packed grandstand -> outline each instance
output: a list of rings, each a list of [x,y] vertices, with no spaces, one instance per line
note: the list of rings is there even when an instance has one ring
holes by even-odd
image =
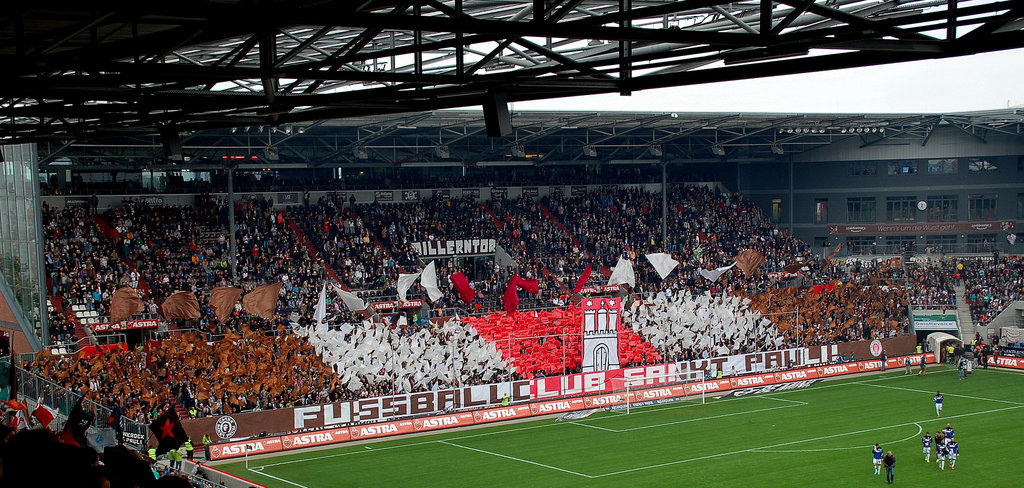
[[[127,197],[120,205],[95,212],[87,205],[43,208],[52,331],[57,346],[95,335],[93,325],[108,323],[111,296],[123,286],[137,290],[145,305],[132,319],[156,318],[162,331],[142,351],[106,348],[70,355],[42,353],[26,364],[25,369],[145,424],[176,404],[186,416],[200,417],[422,391],[581,371],[579,334],[580,298],[605,294],[625,297],[618,361],[622,367],[896,336],[908,332],[908,311],[919,304],[955,308],[954,284],[966,283],[972,318],[981,322],[1021,295],[1024,264],[1019,256],[934,257],[920,264],[895,256],[865,262],[823,257],[772,223],[740,194],[725,192],[715,185],[677,184],[668,193],[667,242],[660,232],[660,194],[637,187],[598,187],[580,195],[481,201],[465,198],[432,198],[410,203],[356,203],[330,192],[304,205],[278,206],[258,195],[235,203],[238,281],[233,281],[228,260],[228,208],[223,198],[202,194],[189,206],[154,205]],[[418,282],[408,289],[404,301],[417,307],[352,310],[333,293],[326,294],[325,317],[314,318],[321,288],[328,281],[370,303],[395,303],[399,276],[421,270],[433,260],[443,296],[431,301]],[[268,282],[282,284],[270,318],[262,318],[237,304],[221,320],[208,299],[213,289],[233,283],[247,292]],[[480,259],[420,258],[411,243],[468,238],[494,238],[512,262],[502,266],[493,255]],[[194,293],[200,306],[198,319],[166,319],[160,305],[178,290]],[[745,274],[737,267],[711,279],[699,273],[727,267],[747,248],[765,256],[760,269]],[[519,307],[511,313],[503,309],[503,294],[513,276],[539,280],[537,294],[518,289]],[[635,287],[602,288],[620,257],[635,265]],[[680,263],[664,280],[643,256],[664,251]],[[476,296],[465,302],[447,277],[462,272]],[[676,322],[675,332],[666,334],[665,322]]]

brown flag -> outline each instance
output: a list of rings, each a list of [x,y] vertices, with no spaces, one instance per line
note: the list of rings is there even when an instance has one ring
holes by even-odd
[[[164,317],[170,319],[196,319],[200,318],[200,310],[198,302],[195,296],[192,292],[179,291],[174,293],[162,303],[162,309]]]
[[[209,304],[212,308],[219,321],[223,324],[229,318],[242,292],[242,289],[231,287],[215,287],[211,292],[209,300]]]
[[[784,267],[784,271],[790,273],[794,273],[798,271],[802,268],[803,264],[798,262],[790,264]]]
[[[835,247],[825,259],[826,265],[831,263],[830,262],[840,251],[842,249],[843,243],[838,243]]]
[[[262,318],[269,319],[273,317],[280,290],[283,285],[280,283],[279,283],[259,287],[246,294],[242,299],[244,308],[247,312],[256,314]]]
[[[111,299],[110,310],[110,317],[111,323],[118,323],[123,321],[138,312],[144,310],[144,305],[136,290],[129,287],[124,287],[117,290],[113,295]]]
[[[754,249],[748,249],[739,254],[734,259],[738,267],[746,274],[750,274],[758,269],[762,265],[766,263],[766,260],[762,253]]]

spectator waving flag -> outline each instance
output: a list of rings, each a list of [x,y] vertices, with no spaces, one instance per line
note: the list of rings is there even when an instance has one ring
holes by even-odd
[[[573,289],[573,294],[579,293],[583,288],[589,279],[591,275],[592,271],[592,267],[588,264],[585,268],[583,272]]]
[[[56,412],[47,406],[42,402],[42,398],[37,401],[36,408],[30,414],[46,429],[56,416]]]
[[[408,290],[420,276],[420,273],[409,274],[403,273],[399,275],[397,283],[397,293],[400,300],[404,302],[406,299]]]
[[[539,291],[539,285],[537,279],[526,280],[515,274],[508,284],[503,297],[503,305],[507,313],[511,314],[516,311],[519,301],[517,290],[520,288],[532,294],[537,294]]]
[[[273,317],[275,309],[282,286],[282,282],[258,287],[245,295],[242,300],[244,308],[247,312],[255,314],[264,319],[269,319]]]
[[[92,423],[94,418],[94,414],[84,409],[82,405],[82,397],[79,397],[67,419],[62,432],[61,437],[64,443],[76,446],[85,447],[89,446],[86,436],[86,431]]]
[[[473,290],[465,276],[460,272],[451,275],[450,279],[458,292],[460,297],[465,303],[469,304],[476,295],[476,291]]]
[[[165,318],[172,319],[197,319],[201,316],[198,302],[193,292],[179,291],[174,293],[163,302],[161,307]]]
[[[632,263],[628,260],[620,257],[615,267],[613,269],[607,285],[623,284],[628,284],[631,288],[635,288],[635,276]]]
[[[110,311],[110,317],[111,323],[118,323],[123,321],[135,314],[144,310],[144,306],[142,301],[136,290],[129,287],[122,287],[115,292],[111,298]]]
[[[209,300],[209,304],[220,322],[224,324],[230,316],[238,300],[242,293],[242,289],[231,287],[215,287],[211,292]]]
[[[707,270],[703,269],[699,270],[699,274],[703,277],[713,282],[717,280],[723,274],[730,269],[737,265],[734,263],[728,266],[716,268],[715,270]]]
[[[314,313],[313,317],[315,321],[317,326],[321,325],[326,316],[326,283],[324,283],[321,288],[317,304]]]
[[[658,273],[661,279],[664,280],[680,263],[672,258],[670,254],[664,253],[654,253],[650,254],[646,254],[645,256]]]
[[[158,444],[156,451],[158,455],[177,449],[189,438],[183,427],[174,408],[169,408],[150,424],[149,428],[156,437]]]
[[[734,258],[736,266],[747,275],[751,274],[757,271],[758,268],[767,262],[766,258],[764,256],[760,251],[751,248],[742,252]]]
[[[1011,233],[1007,235],[1007,240],[1011,245],[1015,245],[1015,243],[1017,239],[1017,235],[1015,233]]]
[[[435,302],[440,299],[443,295],[437,284],[437,275],[434,262],[433,260],[423,269],[421,276],[421,284],[426,291],[430,300]]]
[[[361,311],[366,309],[367,305],[364,300],[360,299],[357,295],[345,290],[335,284],[334,286],[335,291],[349,310],[354,311]]]

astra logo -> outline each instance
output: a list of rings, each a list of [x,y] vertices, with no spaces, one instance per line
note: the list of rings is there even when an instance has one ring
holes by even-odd
[[[512,418],[516,417],[516,411],[511,408],[500,408],[498,409],[489,410],[481,412],[480,418],[483,420],[497,420],[507,418]]]
[[[433,428],[450,426],[459,425],[458,417],[440,417],[438,418],[427,418],[422,420],[422,427],[427,428]]]
[[[585,398],[585,403],[586,407],[597,406],[611,405],[619,403],[623,401],[621,396],[617,395],[607,395],[605,396],[601,396],[590,398]]]
[[[809,378],[807,372],[803,371],[793,371],[787,372],[776,373],[776,381],[789,381],[803,379]]]
[[[639,391],[636,394],[636,400],[644,400],[668,397],[672,395],[671,389],[663,388],[656,388],[654,389]]]
[[[286,435],[282,440],[283,445],[286,449],[292,446],[300,446],[309,445],[317,443],[333,442],[334,440],[333,436],[329,433],[316,433],[314,434],[309,434],[292,437]]]
[[[250,453],[262,451],[266,449],[262,442],[252,442],[252,443],[232,444],[226,445],[222,447],[222,453],[226,455],[242,454],[246,452],[246,444],[249,446],[248,451]]]
[[[382,424],[380,425],[372,425],[361,427],[352,431],[353,432],[358,432],[358,437],[380,435],[398,432],[397,426],[393,424]]]
[[[741,386],[750,386],[755,385],[764,384],[764,379],[760,376],[756,376],[752,377],[741,377],[735,379],[736,385]]]
[[[845,365],[837,365],[833,366],[828,366],[820,368],[823,375],[828,375],[845,373],[849,372],[849,367]]]
[[[537,405],[538,404],[531,405],[531,410],[533,414],[542,413],[547,413],[570,409],[572,405],[568,402],[564,401],[557,402],[541,404]]]

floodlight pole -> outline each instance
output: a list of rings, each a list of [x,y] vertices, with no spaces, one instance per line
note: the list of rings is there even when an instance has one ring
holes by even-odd
[[[233,168],[227,167],[228,185],[228,199],[229,239],[229,263],[232,279],[232,284],[238,286],[237,262],[236,231],[236,227],[234,207],[233,176]]]
[[[661,225],[662,235],[662,249],[666,250],[668,249],[667,242],[667,162],[662,164],[662,221]]]

